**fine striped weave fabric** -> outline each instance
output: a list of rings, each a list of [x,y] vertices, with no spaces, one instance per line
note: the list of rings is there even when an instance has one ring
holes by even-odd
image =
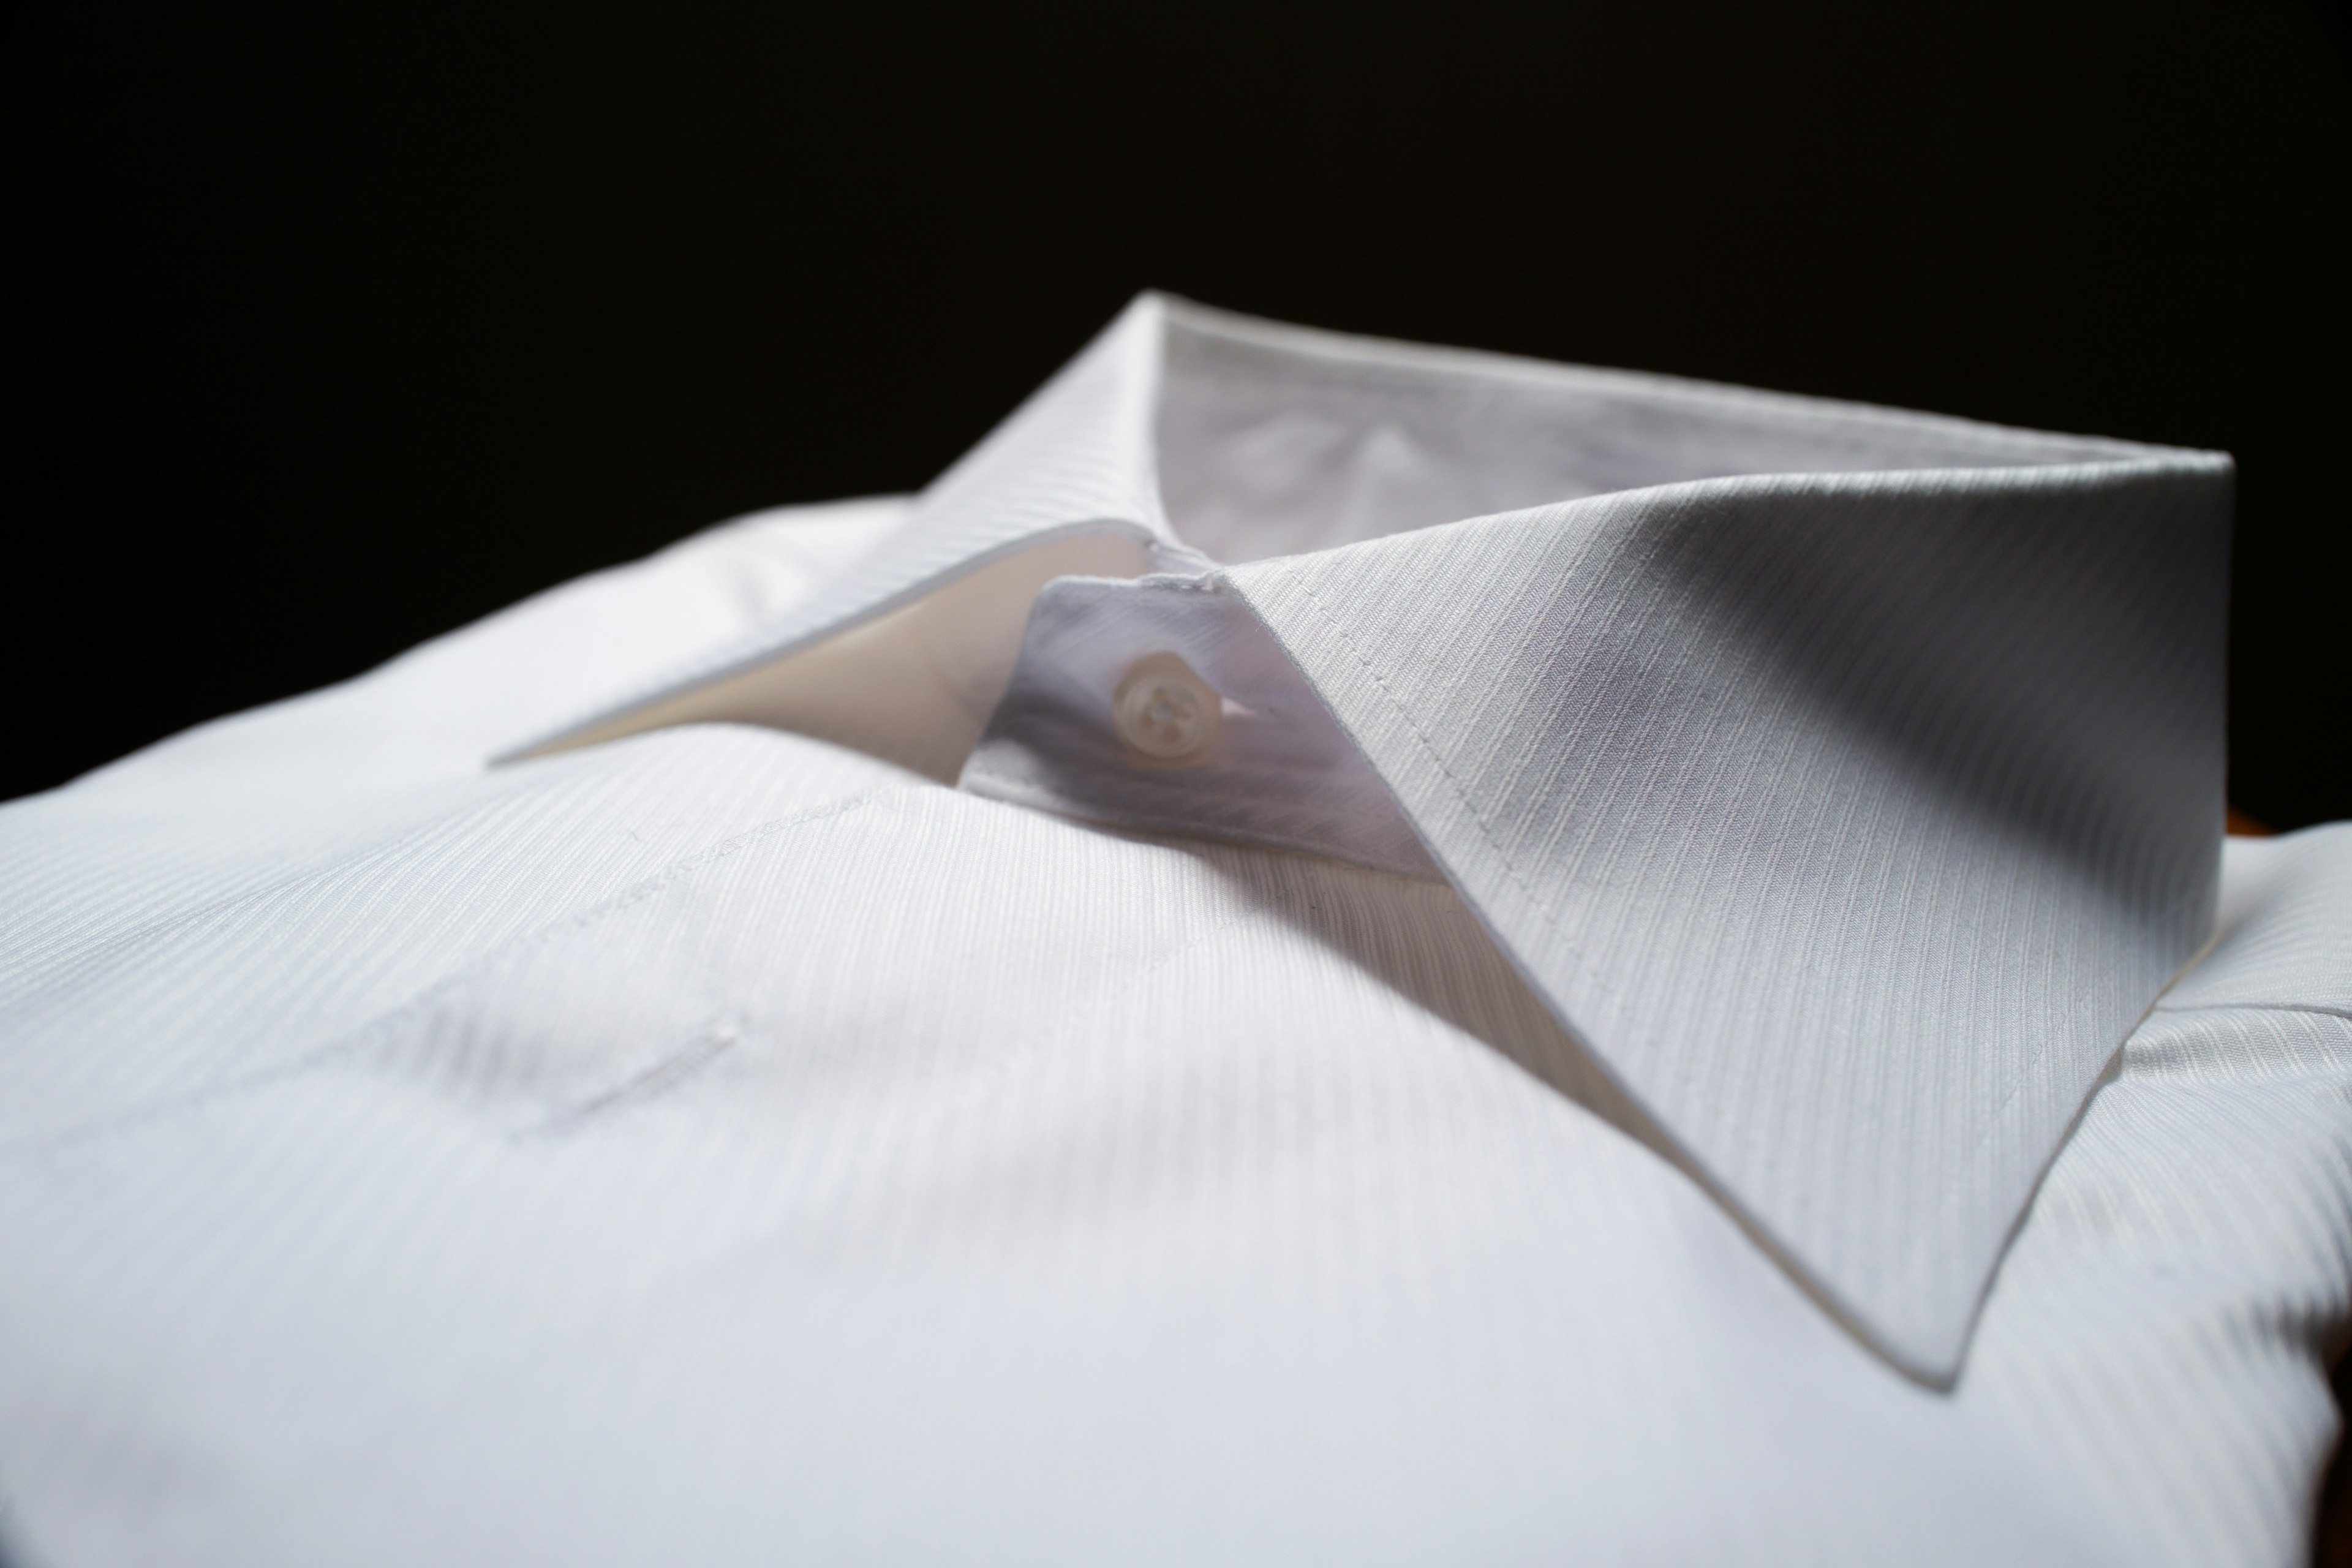
[[[2216,464],[2195,483],[2156,463],[2026,469],[2013,477],[1845,476],[1666,487],[1237,570],[1241,587],[1396,787],[1442,858],[1535,980],[1675,1139],[1897,1359],[1937,1377],[1955,1371],[1980,1289],[2043,1165],[2117,1043],[2209,931],[2217,780],[2223,475]],[[1422,588],[1427,582],[1475,583],[1476,619]]]
[[[341,687],[203,727],[0,816],[0,1549],[12,1563],[2295,1563],[2335,1426],[2324,1373],[2352,1314],[2352,826],[2219,847],[2220,626],[2229,469],[2216,458],[1326,336],[1148,298],[930,493],[759,514],[528,602]],[[1003,647],[1003,697],[956,784],[829,738],[664,707],[836,646],[827,670],[907,670],[901,608],[1074,533],[1133,541],[1151,578],[1064,581],[925,648]],[[1224,749],[1171,769],[1120,752],[1107,704],[1130,658],[1157,650],[1216,676]],[[935,712],[877,682],[867,734]]]

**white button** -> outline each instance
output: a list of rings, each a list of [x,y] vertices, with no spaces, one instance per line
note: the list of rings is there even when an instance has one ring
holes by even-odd
[[[1218,738],[1223,718],[1221,698],[1184,660],[1171,653],[1155,653],[1138,661],[1124,675],[1114,695],[1113,718],[1121,739],[1145,757],[1166,765],[1185,765],[1200,761]]]

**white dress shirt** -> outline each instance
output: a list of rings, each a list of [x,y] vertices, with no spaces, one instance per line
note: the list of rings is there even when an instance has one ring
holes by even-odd
[[[2221,842],[2226,458],[1306,331],[1148,296],[923,495],[761,512],[528,602],[341,687],[200,728],[0,815],[0,1540],[25,1563],[2295,1563],[2335,1423],[2322,1370],[2352,1321],[2352,831]]]

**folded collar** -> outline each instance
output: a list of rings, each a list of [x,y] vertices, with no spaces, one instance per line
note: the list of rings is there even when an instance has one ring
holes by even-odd
[[[1058,541],[1111,541],[1134,561],[1246,609],[1391,796],[1425,854],[1647,1122],[1647,1130],[1837,1317],[1911,1374],[1937,1383],[1955,1376],[1990,1277],[2047,1165],[2122,1039],[2210,930],[2221,818],[2222,643],[2231,468],[2224,458],[1306,331],[1147,295],[918,501],[904,527],[823,595],[526,752],[727,711],[708,694]],[[1301,453],[1348,481],[1297,490]]]

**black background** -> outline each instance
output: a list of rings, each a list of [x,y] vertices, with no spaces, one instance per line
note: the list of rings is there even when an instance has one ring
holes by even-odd
[[[341,678],[527,593],[764,503],[919,487],[1147,285],[1287,320],[2234,451],[2242,464],[2233,642],[2232,798],[2279,826],[2352,815],[2344,597],[2352,85],[2341,18],[2307,0],[1840,5],[1004,5],[980,10],[478,4],[258,6],[222,3],[37,7],[7,13],[0,97],[5,387],[0,797],[46,786],[195,721]]]

